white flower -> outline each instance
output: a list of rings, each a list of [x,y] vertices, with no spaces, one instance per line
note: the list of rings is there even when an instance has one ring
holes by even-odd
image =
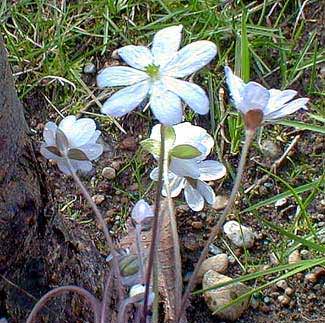
[[[206,114],[209,110],[209,100],[204,90],[196,84],[176,79],[185,77],[197,71],[210,62],[216,54],[216,46],[212,42],[203,40],[192,43],[179,50],[182,25],[165,28],[156,33],[150,51],[147,47],[130,45],[120,48],[117,53],[131,67],[119,66],[104,68],[97,77],[97,83],[100,88],[114,86],[128,86],[114,94],[103,104],[102,113],[116,117],[121,117],[134,109],[149,95],[149,101],[153,114],[161,123],[169,125],[176,124],[182,121],[183,112],[181,99],[198,114]]]
[[[80,170],[84,172],[89,172],[92,168],[91,160],[97,159],[103,152],[103,145],[96,143],[101,133],[99,130],[96,130],[96,124],[91,118],[83,118],[76,120],[76,116],[67,116],[60,122],[59,126],[52,122],[46,123],[43,133],[43,135],[45,142],[42,143],[40,151],[45,158],[56,161],[60,170],[66,174],[71,174],[67,160],[68,158],[74,170],[75,171]]]
[[[260,123],[263,121],[272,121],[276,119],[281,118],[302,108],[307,109],[306,105],[309,100],[308,98],[302,98],[291,100],[296,96],[297,92],[293,90],[285,90],[283,91],[275,89],[268,90],[261,85],[255,82],[250,82],[246,83],[241,79],[233,74],[232,70],[227,66],[225,67],[226,81],[228,86],[235,106],[237,109],[245,115],[249,115],[250,111],[258,111],[260,114]],[[252,113],[251,117],[255,115]]]
[[[167,146],[167,153],[171,151],[175,147],[180,145],[187,144],[195,147],[201,152],[200,156],[189,159],[181,159],[170,156],[169,170],[168,172],[171,194],[172,197],[177,197],[184,188],[185,199],[190,208],[195,211],[199,211],[203,209],[204,205],[204,200],[209,204],[214,204],[215,200],[215,194],[213,190],[205,181],[210,181],[219,179],[225,176],[226,172],[226,168],[219,162],[212,160],[204,160],[209,154],[214,144],[213,138],[201,127],[191,125],[187,122],[173,126],[175,133],[175,141]],[[152,130],[151,139],[159,140],[160,136],[160,125],[156,125]],[[156,168],[150,173],[150,178],[156,182],[158,179],[158,168]],[[162,193],[166,196],[166,189],[164,186]]]
[[[132,220],[137,224],[142,224],[151,219],[155,216],[154,215],[152,208],[149,205],[145,200],[142,199],[138,201],[133,208],[131,214]]]

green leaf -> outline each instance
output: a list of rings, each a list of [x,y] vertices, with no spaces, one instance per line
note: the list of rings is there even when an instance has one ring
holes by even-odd
[[[78,149],[74,148],[73,149],[69,149],[67,156],[70,159],[83,161],[85,160],[89,160],[89,159],[86,154],[82,151]]]
[[[182,159],[191,159],[197,157],[201,155],[201,152],[195,147],[188,144],[181,144],[183,145],[178,145],[173,148],[170,152],[171,156]]]
[[[159,156],[160,154],[160,142],[156,140],[152,139],[149,138],[149,139],[144,140],[140,142],[141,147],[150,153],[156,156]]]
[[[175,131],[173,127],[171,126],[165,126],[165,137],[166,145],[168,146],[172,146],[174,144],[176,137]]]
[[[276,123],[286,126],[288,126],[293,127],[300,130],[308,130],[321,133],[321,134],[325,134],[325,130],[324,126],[320,126],[309,124],[302,122],[295,121],[289,120],[281,120]]]

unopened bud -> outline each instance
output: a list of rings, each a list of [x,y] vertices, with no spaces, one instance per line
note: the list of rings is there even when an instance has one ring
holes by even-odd
[[[131,213],[131,216],[134,223],[137,224],[141,225],[143,227],[150,227],[152,220],[154,216],[152,209],[147,202],[146,202],[142,199],[137,202],[134,207]],[[144,229],[146,228],[141,228]]]
[[[139,264],[138,257],[135,255],[127,255],[120,260],[119,265],[120,271],[122,276],[126,277],[127,276],[131,276],[135,274],[139,271]]]

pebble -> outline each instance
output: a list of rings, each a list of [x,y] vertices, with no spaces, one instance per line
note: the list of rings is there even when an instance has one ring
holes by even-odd
[[[270,297],[266,296],[263,298],[263,302],[266,304],[272,303],[271,302],[271,301]]]
[[[277,202],[276,200],[275,207],[280,207],[286,204],[287,203],[287,199],[285,198],[281,198],[283,199],[279,199]]]
[[[195,229],[201,229],[203,227],[203,223],[200,221],[193,221],[191,224],[191,226]]]
[[[304,249],[302,250],[301,250],[300,254],[303,259],[308,259],[310,258],[310,254],[309,250]]]
[[[309,283],[313,283],[313,284],[317,282],[317,277],[315,273],[309,273],[305,275],[305,280]]]
[[[200,280],[204,277],[203,276],[207,271],[212,270],[219,273],[224,273],[227,271],[229,260],[228,262],[228,258],[226,254],[222,253],[208,258],[204,260],[199,270],[198,275],[197,275],[199,280]]]
[[[294,250],[288,257],[288,262],[289,264],[293,264],[298,262],[301,261],[301,258],[299,250]]]
[[[285,290],[288,286],[287,282],[284,280],[278,280],[280,281],[276,282],[276,286],[281,289]]]
[[[121,143],[120,144],[120,148],[124,150],[132,151],[136,151],[138,146],[135,137],[128,137],[124,139],[123,139]]]
[[[97,205],[99,205],[105,200],[105,196],[100,194],[97,194],[93,196],[92,197],[93,202]]]
[[[227,204],[229,199],[228,200],[228,196],[222,195],[217,195],[215,199],[215,203],[212,205],[212,209],[213,208],[218,211],[223,209],[225,208]]]
[[[228,285],[223,287],[207,291],[203,295],[206,302],[210,310],[213,312],[220,308],[241,295],[249,291],[249,287],[242,283],[238,283],[236,284]],[[244,312],[248,308],[249,304],[249,299],[246,299],[241,302],[233,305],[223,310],[216,312],[215,315],[219,318],[223,320],[227,320],[234,321],[238,319]],[[211,287],[217,284],[223,283],[232,280],[232,278],[218,273],[212,270],[208,270],[204,275],[202,283],[203,289]]]
[[[87,63],[84,67],[83,72],[86,74],[91,74],[96,73],[96,66],[92,63]]]
[[[294,291],[292,288],[288,287],[286,288],[285,289],[285,293],[288,297],[289,296],[293,295]]]
[[[116,176],[116,170],[112,167],[105,167],[102,171],[102,176],[107,179],[114,179]]]
[[[290,298],[286,295],[281,295],[279,296],[278,297],[278,301],[282,304],[280,305],[285,306],[289,305],[290,301]]]
[[[262,151],[264,155],[268,157],[275,158],[281,154],[281,151],[278,145],[272,141],[270,140],[266,140],[261,143],[261,145]]]
[[[212,243],[212,244],[209,245],[209,252],[215,255],[217,255],[223,253],[223,251],[218,247]]]
[[[319,278],[320,280],[320,278],[325,276],[325,268],[323,267],[315,267],[314,272],[314,273],[316,276],[317,281]]]
[[[232,242],[232,243],[238,247],[241,247],[250,248],[254,245],[255,235],[252,230],[251,228],[241,225],[236,221],[229,221],[224,224],[223,228],[224,232],[227,236]]]

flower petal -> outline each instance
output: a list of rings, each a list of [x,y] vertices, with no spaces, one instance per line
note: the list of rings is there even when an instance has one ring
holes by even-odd
[[[243,94],[243,99],[238,107],[238,109],[244,113],[248,111],[253,109],[260,110],[264,111],[268,103],[270,95],[269,91],[261,85],[255,82],[250,82],[244,87]]]
[[[154,37],[152,46],[151,51],[154,58],[154,64],[160,66],[160,69],[167,64],[173,57],[179,48],[181,39],[181,33],[183,26],[179,25],[177,26],[173,26],[165,28],[157,32]]]
[[[56,135],[57,125],[53,122],[47,122],[45,125],[43,132],[43,136],[47,146],[55,146],[56,142]]]
[[[183,177],[177,176],[175,175],[173,179],[171,180],[170,181],[170,185],[171,197],[175,197],[179,195],[184,187],[185,181],[186,181]]]
[[[83,151],[85,153],[89,160],[94,160],[98,158],[103,152],[103,146],[100,144],[89,143],[79,147],[79,149]]]
[[[167,90],[167,89],[163,83],[159,81],[154,83],[152,89],[150,100],[150,106],[155,118],[159,120],[161,124],[171,125],[176,124],[182,121],[183,112],[182,110],[181,101],[179,97],[173,93]]]
[[[111,67],[108,67],[101,70],[97,76],[97,84],[99,88],[109,87],[114,86],[118,86],[131,85],[144,80],[148,79],[150,77],[146,73],[129,67],[123,66],[115,66]]]
[[[206,183],[202,181],[198,180],[197,183],[197,189],[207,202],[207,203],[211,204],[211,205],[215,203],[215,193],[213,189]]]
[[[226,82],[228,87],[235,106],[238,108],[239,107],[242,100],[242,97],[245,85],[244,81],[240,78],[233,74],[232,70],[227,66],[225,68]]]
[[[289,103],[284,105],[281,109],[275,111],[265,116],[264,117],[265,120],[272,120],[284,117],[285,116],[291,114],[300,109],[307,109],[306,104],[308,103],[309,99],[307,98],[299,98]]]
[[[118,91],[111,96],[104,104],[101,110],[102,113],[116,117],[120,117],[126,114],[131,111],[139,105],[145,98],[149,90],[149,81],[143,81],[130,86]]]
[[[209,100],[204,90],[196,84],[184,81],[169,77],[164,77],[164,82],[168,90],[174,93],[180,97],[189,107],[199,114],[207,114],[209,111]]]
[[[297,91],[291,90],[287,90],[283,91],[275,89],[271,89],[270,91],[269,89],[270,95],[270,96],[266,109],[264,110],[264,114],[266,115],[276,111],[283,107],[284,103],[285,104],[293,98],[297,93]]]
[[[152,55],[150,51],[147,47],[141,46],[128,45],[119,49],[118,48],[118,53],[121,58],[129,65],[137,69],[144,70],[146,66],[147,66],[153,63],[153,59]]]
[[[88,172],[92,169],[92,163],[89,161],[80,161],[70,160],[71,163],[73,168],[75,171]],[[59,160],[57,164],[59,169],[60,169],[64,174],[71,175],[71,172],[68,166],[68,164],[66,160],[62,158],[63,159]]]
[[[162,69],[162,74],[173,77],[180,78],[190,75],[192,73],[197,71],[210,62],[215,56],[217,52],[216,46],[213,42],[203,40],[192,43],[182,48],[170,62]]]
[[[90,139],[88,143],[90,144],[91,143],[96,143],[100,136],[101,135],[101,131],[97,130],[96,130],[93,135]]]
[[[83,118],[76,120],[75,116],[68,116],[61,121],[59,125],[59,129],[63,131],[69,142],[70,148],[74,148],[79,147],[89,142],[89,141],[93,136],[96,130],[96,125],[93,119],[87,118]]]
[[[170,170],[175,174],[182,177],[190,177],[194,179],[198,179],[200,175],[199,168],[197,161],[194,159],[184,159],[172,158],[170,164]]]
[[[203,209],[204,205],[204,199],[198,190],[194,189],[189,183],[186,183],[184,191],[185,199],[190,208],[195,211],[199,211]]]
[[[211,160],[206,160],[199,163],[199,168],[200,174],[199,179],[203,181],[207,181],[220,179],[226,175],[226,169],[224,165],[217,161]]]

